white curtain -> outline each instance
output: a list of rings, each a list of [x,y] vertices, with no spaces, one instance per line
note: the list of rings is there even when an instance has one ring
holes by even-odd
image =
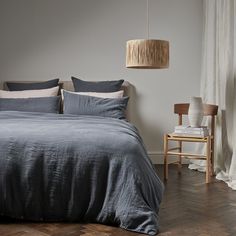
[[[219,106],[218,115],[216,121],[215,157],[215,164],[216,178],[225,181],[232,189],[236,190],[236,0],[204,0],[204,10],[205,16],[204,21],[203,44],[202,76],[201,81],[201,95],[205,103],[217,104]],[[193,169],[204,170],[205,162],[203,161],[196,161],[191,164],[189,168]]]

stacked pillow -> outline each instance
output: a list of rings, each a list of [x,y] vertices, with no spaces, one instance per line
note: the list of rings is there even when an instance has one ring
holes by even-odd
[[[61,92],[64,103],[63,108],[64,114],[85,115],[90,115],[108,117],[120,119],[125,119],[125,112],[129,98],[127,97],[123,97],[124,92],[121,88],[124,80],[92,82],[84,81],[78,78],[72,77],[75,92],[66,91],[62,89]],[[7,111],[5,110],[36,112],[59,113],[60,109],[60,96],[58,96],[59,86],[58,87],[59,79],[52,80],[38,83],[24,83],[6,82],[9,91],[0,90],[0,111]]]
[[[60,105],[60,97],[56,95],[58,95],[59,87],[58,85],[59,79],[55,79],[49,81],[37,83],[18,83],[8,82],[6,83],[10,91],[0,90],[0,111],[21,111],[36,112],[59,113]]]
[[[25,98],[0,98],[0,111],[15,111],[34,112],[55,113],[59,113],[60,107],[60,98],[59,96],[56,96],[52,97],[45,97]]]
[[[103,98],[99,97],[82,95],[65,91],[63,91],[64,103],[64,114],[86,115],[90,115],[108,117],[120,119],[125,119],[124,111],[126,108],[128,101],[128,97],[122,98]]]
[[[32,90],[12,91],[10,91],[0,90],[0,98],[30,98],[41,97],[45,97],[58,96],[59,86],[55,87],[46,89]]]
[[[7,88],[8,86],[9,91],[14,91],[31,90],[47,89],[50,88],[57,87],[59,83],[59,79],[53,79],[51,80],[42,82],[30,83],[24,83],[10,82],[6,82]]]
[[[123,97],[124,91],[120,89],[124,81],[125,80],[109,81],[89,82],[73,77],[72,76],[72,80],[74,87],[75,92],[71,92],[62,90],[62,96],[64,101],[63,110],[64,114],[89,115],[108,117],[120,119],[125,119],[125,112],[129,97]]]
[[[62,88],[61,93],[63,98],[63,92],[66,92],[74,94],[89,96],[97,97],[102,98],[122,98],[124,94],[124,91],[122,90],[116,92],[106,93],[90,92],[77,92],[67,91],[63,89]]]
[[[73,77],[71,77],[74,86],[74,90],[77,92],[100,92],[105,93],[116,92],[120,90],[124,80],[110,81],[102,81],[96,82],[84,81],[80,79]]]

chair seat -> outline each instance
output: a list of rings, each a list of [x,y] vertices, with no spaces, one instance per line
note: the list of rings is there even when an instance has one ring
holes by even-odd
[[[191,135],[187,136],[189,135],[182,135],[178,136],[174,133],[169,133],[171,134],[167,134],[168,138],[168,140],[175,141],[196,142],[207,142],[207,138],[213,139],[213,137],[214,136],[210,135],[203,137],[199,137]]]

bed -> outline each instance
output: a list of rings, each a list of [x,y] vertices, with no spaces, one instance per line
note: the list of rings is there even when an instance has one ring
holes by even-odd
[[[158,214],[163,192],[163,185],[158,177],[148,156],[142,140],[136,128],[130,123],[126,121],[107,117],[63,114],[54,114],[34,112],[0,111],[0,215],[20,219],[39,221],[53,221],[94,222],[115,225],[131,231],[153,235],[157,234],[159,230],[159,219]]]

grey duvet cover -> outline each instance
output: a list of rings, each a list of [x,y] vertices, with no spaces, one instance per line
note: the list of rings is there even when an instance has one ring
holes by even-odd
[[[148,157],[141,138],[134,126],[127,122],[116,119],[91,116],[79,116],[54,114],[1,111],[0,116],[0,215],[39,221],[83,221],[117,225],[127,230],[154,235],[159,232],[158,213],[163,191],[163,186],[154,169]]]

